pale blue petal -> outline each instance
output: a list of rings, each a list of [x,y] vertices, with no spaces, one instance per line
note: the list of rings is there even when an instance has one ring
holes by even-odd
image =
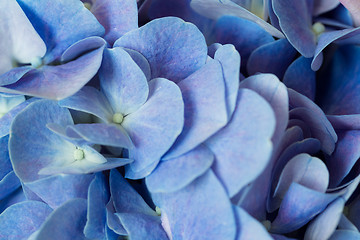
[[[336,230],[333,235],[328,239],[331,240],[350,240],[348,239],[355,240],[360,240],[360,233],[355,231],[347,230]]]
[[[206,172],[210,167],[214,160],[214,156],[210,150],[203,145],[201,145],[193,150],[179,157],[172,159],[168,161],[161,161],[157,167],[146,179],[146,185],[150,192],[173,192],[179,190],[184,187],[190,183],[196,178],[200,176]]]
[[[227,123],[228,119],[226,109],[225,86],[221,66],[219,62],[214,60],[211,60],[202,68],[187,78],[178,83],[183,96],[185,107],[185,116],[184,129],[170,150],[165,156],[164,159],[170,159],[181,155],[191,150],[203,142],[213,134],[223,127]]]
[[[152,78],[163,77],[176,82],[187,77],[204,65],[207,57],[207,48],[204,37],[201,33],[193,24],[184,22],[183,20],[173,17],[168,17],[164,18],[156,19],[136,30],[132,31],[126,34],[116,41],[114,45],[123,47],[138,51],[148,60],[151,67]]]
[[[72,239],[78,239],[76,240],[86,239],[82,232],[86,222],[87,202],[85,199],[72,199],[59,207],[50,214],[43,225],[40,228],[36,238],[38,240],[46,240],[51,239],[55,240]]]
[[[149,81],[149,97],[146,103],[135,112],[126,116],[121,124],[125,129],[129,135],[135,146],[135,148],[129,150],[129,157],[135,161],[129,166],[136,172],[140,171],[155,162],[159,162],[164,153],[168,150],[182,130],[184,122],[184,104],[179,87],[174,83],[166,79],[160,78]]]
[[[128,53],[121,48],[114,48],[112,49],[105,49],[104,54],[104,59],[101,67],[99,73],[101,89],[104,94],[110,103],[115,113],[120,113],[124,115],[132,113],[140,108],[147,100],[149,92],[149,88],[147,80],[144,74],[140,68],[130,56]]]
[[[161,210],[162,222],[167,218],[170,229],[172,239],[186,239],[190,237],[193,239],[211,239],[234,240],[236,233],[236,224],[233,209],[226,192],[212,171],[208,170],[206,173],[181,190],[173,193],[156,193],[152,195],[154,202]]]
[[[270,159],[272,151],[272,147],[271,138],[274,132],[275,126],[275,117],[270,105],[263,98],[253,91],[246,89],[240,89],[238,95],[236,109],[229,123],[206,141],[206,144],[215,155],[215,162],[213,166],[213,170],[225,187],[230,197],[232,197],[237,193],[247,184],[257,178],[267,165]]]
[[[0,238],[3,239],[13,240],[26,239],[34,232],[38,229],[52,211],[50,207],[43,203],[35,201],[26,201],[19,203],[15,204],[6,209],[0,216],[0,226],[1,224],[0,233]]]

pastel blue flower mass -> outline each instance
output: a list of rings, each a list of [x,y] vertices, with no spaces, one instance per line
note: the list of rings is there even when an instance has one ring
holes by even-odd
[[[358,104],[360,93],[360,6],[357,0],[145,0],[1,0],[0,8],[0,239],[58,240],[88,239],[111,240],[198,240],[303,239],[307,240],[360,239],[360,170],[360,109]]]

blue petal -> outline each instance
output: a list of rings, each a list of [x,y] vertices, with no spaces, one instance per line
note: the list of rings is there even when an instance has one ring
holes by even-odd
[[[360,240],[360,233],[355,231],[347,230],[336,230],[333,235],[328,239],[331,240],[350,240],[348,239],[355,240]]]
[[[335,8],[340,4],[339,1],[340,0],[314,0],[314,5],[313,14],[315,15],[319,15],[323,13],[327,12]]]
[[[52,211],[50,207],[43,203],[34,201],[27,201],[15,204],[6,209],[0,216],[0,226],[1,224],[0,232],[0,236],[2,239],[15,240],[22,239],[26,239],[34,232],[38,229]]]
[[[271,25],[259,17],[242,7],[229,0],[223,0],[219,1],[215,0],[191,0],[191,7],[197,12],[209,18],[213,19],[217,19],[225,15],[229,15],[236,16],[240,18],[246,19],[255,23],[272,35],[279,38],[283,38],[284,37],[282,33]]]
[[[236,240],[244,240],[257,239],[268,240],[272,239],[268,232],[267,231],[262,224],[255,219],[240,207],[234,207],[235,211],[235,215],[238,226],[237,235]]]
[[[106,206],[106,220],[107,228],[113,232],[114,233],[121,235],[127,235],[127,233],[125,229],[123,227],[121,223],[119,218],[115,215],[115,210],[111,196],[110,199]]]
[[[288,0],[273,0],[272,3],[273,9],[279,20],[279,23],[282,30],[290,43],[305,57],[309,58],[313,56],[315,52],[316,44],[316,38],[315,33],[311,30],[312,22],[312,6],[310,6],[312,2],[308,4],[308,1]]]
[[[192,24],[186,23],[181,19],[173,17],[167,17],[154,20],[143,26],[137,30],[132,31],[126,34],[116,41],[114,45],[123,47],[138,51],[148,60],[151,67],[152,78],[163,77],[176,82],[187,77],[204,65],[207,57],[207,47],[204,38],[199,30]]]
[[[134,240],[144,240],[142,239],[151,240],[168,240],[166,233],[162,227],[160,217],[156,216],[152,216],[146,215],[139,213],[116,213],[124,227],[128,233],[128,238]]]
[[[11,128],[11,132],[9,146],[10,157],[13,165],[14,171],[23,182],[29,182],[41,178],[38,174],[39,170],[51,163],[68,158],[73,159],[72,144],[62,139],[56,134],[52,133],[45,125],[50,122],[56,123],[62,126],[73,124],[71,116],[67,109],[59,107],[56,102],[45,100],[40,100],[31,104],[20,113],[17,116],[14,120]]]
[[[246,89],[240,89],[238,95],[236,109],[229,123],[223,128],[206,141],[206,144],[215,155],[215,163],[213,167],[215,173],[224,185],[230,197],[234,196],[237,193],[247,184],[257,178],[267,165],[270,159],[272,151],[272,145],[271,140],[275,127],[275,116],[270,106],[263,98],[253,91]]]
[[[134,50],[128,49],[125,48],[124,50],[129,54],[134,61],[140,68],[146,77],[149,82],[151,79],[151,70],[150,65],[147,59],[140,53]]]
[[[23,11],[17,2],[12,0],[5,0],[1,2],[0,11],[1,39],[2,44],[0,49],[3,55],[0,57],[4,59],[6,51],[9,51],[10,55],[6,61],[11,65],[11,62],[14,60],[21,63],[29,63],[36,58],[40,58],[44,56],[46,52],[46,48],[45,44],[31,24]],[[0,70],[0,74],[5,73]],[[4,45],[3,42],[9,43]],[[3,65],[5,63],[1,61]]]
[[[63,239],[85,239],[85,236],[83,234],[83,229],[86,223],[86,219],[87,203],[85,199],[72,199],[61,206],[52,212],[38,231],[36,240],[37,239],[41,240],[50,239],[58,240]]]
[[[350,130],[348,131],[338,131],[337,133],[339,138],[337,142],[335,150],[331,156],[326,159],[326,163],[329,169],[330,175],[330,186],[334,187],[338,186],[341,182],[351,170],[358,160],[360,156],[360,147],[358,143],[360,136],[360,132],[357,130]]]
[[[84,6],[81,1],[65,0],[61,1],[41,0],[37,1],[27,0],[19,0],[18,2],[45,43],[47,47],[47,52],[45,58],[45,62],[48,63],[59,58],[62,53],[71,45],[79,40],[92,36],[101,36],[104,32],[103,28],[96,19]],[[61,9],[61,14],[59,14],[59,9]]]
[[[64,203],[74,198],[81,198],[86,199],[87,197],[89,184],[90,184],[94,177],[94,175],[90,174],[73,175],[67,174],[62,174],[53,176],[41,179],[30,183],[26,183],[25,186],[31,190],[37,196],[43,201],[48,204],[51,208],[55,209]]]
[[[58,102],[58,104],[62,107],[93,114],[94,115],[106,122],[112,122],[113,111],[108,101],[105,96],[96,89],[92,87],[85,86],[73,95]]]
[[[359,38],[360,31],[360,27],[358,28],[353,28],[327,32],[324,33],[319,36],[318,43],[316,48],[314,57],[312,62],[311,67],[314,71],[317,71],[320,67],[322,63],[322,51],[329,45],[335,41],[341,43],[353,44],[351,43],[359,44],[360,42],[360,36]],[[351,53],[354,54],[356,53]]]
[[[307,97],[312,100],[315,98],[316,80],[315,72],[311,70],[311,60],[301,56],[297,59],[289,66],[284,75],[283,82],[288,88],[291,88]]]
[[[283,200],[278,214],[276,218],[272,223],[271,231],[275,233],[286,233],[291,232],[301,227],[311,220],[315,216],[324,210],[328,204],[337,198],[337,195],[331,194],[321,193],[307,188],[293,182]]]
[[[265,44],[261,46],[252,52],[248,60],[247,65],[247,69],[249,76],[259,72],[262,73],[272,73],[276,75],[281,80],[287,68],[293,60],[296,55],[296,51],[289,43],[286,39],[281,39],[276,41]]]
[[[161,161],[157,167],[146,179],[146,184],[150,192],[173,192],[179,190],[184,187],[190,183],[196,178],[200,176],[206,172],[210,167],[214,160],[214,157],[212,153],[208,148],[203,145],[201,145],[193,150],[177,158],[166,161]]]
[[[150,81],[149,84],[149,97],[146,103],[139,109],[135,112],[126,116],[121,124],[128,133],[135,146],[135,148],[129,150],[129,157],[135,160],[130,166],[135,172],[140,171],[155,162],[159,162],[161,157],[168,150],[182,130],[184,121],[184,105],[179,87],[175,84],[167,79],[158,78]]]
[[[279,142],[285,130],[288,123],[289,116],[288,111],[288,97],[287,90],[284,84],[279,81],[274,75],[270,74],[258,74],[250,77],[244,80],[240,84],[240,88],[247,88],[251,89],[267,100],[270,104],[274,111],[276,119],[276,128],[272,140],[275,146]]]
[[[130,138],[126,132],[121,125],[118,126],[114,124],[92,123],[94,124],[79,124],[68,127],[77,133],[83,138],[87,141],[96,144],[117,147],[121,147],[129,149],[135,147]]]
[[[246,67],[248,59],[252,51],[253,51],[260,46],[274,41],[273,37],[257,24],[247,20],[233,16],[223,16],[217,20],[214,31],[216,43],[217,42],[224,44],[228,43],[233,44],[240,54],[241,58],[241,63],[243,67]]]
[[[2,178],[0,182],[0,199],[2,199],[12,193],[21,186],[21,184],[18,178],[13,171],[11,171]]]
[[[211,60],[202,68],[187,78],[178,83],[183,96],[185,107],[185,118],[184,129],[170,150],[165,156],[164,159],[170,159],[181,155],[191,150],[203,142],[227,123],[228,118],[226,108],[225,88],[221,66],[218,61]]]
[[[87,238],[96,239],[101,239],[105,236],[106,218],[106,205],[109,199],[109,192],[105,183],[105,177],[102,173],[98,173],[93,180],[89,186],[88,194],[87,211],[87,220],[86,224],[84,228],[84,233]]]
[[[326,114],[342,115],[345,114],[356,114],[360,113],[359,103],[360,99],[358,94],[360,87],[359,82],[360,76],[359,72],[360,56],[360,46],[349,45],[338,48],[332,60],[332,62],[328,69],[329,69],[328,75],[326,75],[326,91],[319,89],[324,93],[320,100],[320,105]]]
[[[28,95],[51,99],[57,99],[57,100],[65,98],[75,93],[89,81],[97,72],[100,66],[102,59],[103,46],[84,55],[75,60],[62,65],[54,66],[44,66],[29,72],[16,82],[8,85],[4,85],[0,87],[0,90],[4,92]]]
[[[0,84],[1,86],[15,83],[16,82],[24,76],[24,75],[32,70],[34,71],[32,67],[28,66],[24,66],[20,67],[14,68],[7,72],[0,75]]]
[[[345,201],[343,198],[339,198],[332,203],[320,214],[313,220],[311,222],[307,228],[305,234],[305,239],[311,239],[324,240],[329,239],[329,238],[335,230],[336,229],[343,211],[343,206],[344,208]]]
[[[104,54],[104,59],[99,73],[101,89],[102,91],[109,101],[115,113],[120,113],[124,115],[130,114],[140,108],[147,100],[149,92],[148,82],[144,74],[140,68],[132,59],[128,53],[121,48],[114,48],[112,49],[105,49]]]
[[[240,62],[240,55],[236,50],[233,45],[224,45],[219,47],[216,51],[214,55],[214,59],[219,61],[222,67],[225,84],[225,93],[227,102],[227,106],[228,118],[230,118],[235,108],[238,91],[239,86]]]
[[[171,229],[169,229],[172,239],[185,239],[190,236],[194,239],[219,239],[226,240],[235,238],[236,231],[235,220],[232,206],[225,190],[210,169],[205,174],[201,176],[181,190],[173,193],[154,193],[153,198],[154,202],[161,210],[163,225],[166,218]]]
[[[101,1],[95,1],[91,8],[91,11],[102,25],[105,29],[105,35],[104,37],[109,44],[111,45],[120,37],[126,33],[134,29],[138,28],[138,22],[137,1],[133,0],[103,0]]]

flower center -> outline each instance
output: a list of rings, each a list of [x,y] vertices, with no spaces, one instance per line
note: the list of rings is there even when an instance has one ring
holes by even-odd
[[[77,161],[80,160],[84,159],[84,155],[85,155],[83,150],[79,148],[76,147],[75,151],[74,149],[74,155],[73,155],[75,160]]]
[[[113,115],[113,119],[112,119],[114,123],[119,124],[121,124],[123,122],[124,116],[120,113],[116,113]]]
[[[90,5],[92,4],[88,2],[84,2],[83,4],[85,8],[88,8],[86,9],[91,10],[92,5]]]
[[[315,34],[317,36],[318,36],[324,32],[325,32],[325,27],[322,23],[318,22],[317,21],[314,25],[313,23],[312,30]]]
[[[271,222],[268,220],[263,221],[261,222],[265,228],[269,231],[271,227]]]
[[[41,67],[43,64],[42,59],[40,57],[36,57],[32,59],[30,63],[32,67],[37,68]]]
[[[161,216],[161,210],[157,205],[155,209],[157,215],[160,216]]]

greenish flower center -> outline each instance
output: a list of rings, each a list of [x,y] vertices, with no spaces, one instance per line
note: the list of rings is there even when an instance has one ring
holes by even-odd
[[[42,59],[40,57],[36,57],[32,59],[30,63],[32,67],[37,68],[41,67],[43,64]]]
[[[160,216],[161,216],[161,209],[160,208],[156,206],[155,210],[157,215]]]
[[[74,155],[73,153],[74,158],[76,161],[84,159],[85,155],[83,150],[79,148],[76,148],[74,151]]]
[[[113,119],[112,119],[114,123],[119,124],[121,124],[123,122],[124,116],[120,113],[116,113],[113,115]]]
[[[90,3],[86,2],[83,3],[83,4],[85,8],[88,8],[86,9],[91,10],[92,5]]]
[[[262,221],[263,226],[269,231],[271,227],[271,222],[268,220],[264,220],[266,221]]]
[[[312,31],[314,32],[316,36],[318,36],[324,32],[325,32],[325,27],[322,23],[318,22],[314,23],[312,27]]]

